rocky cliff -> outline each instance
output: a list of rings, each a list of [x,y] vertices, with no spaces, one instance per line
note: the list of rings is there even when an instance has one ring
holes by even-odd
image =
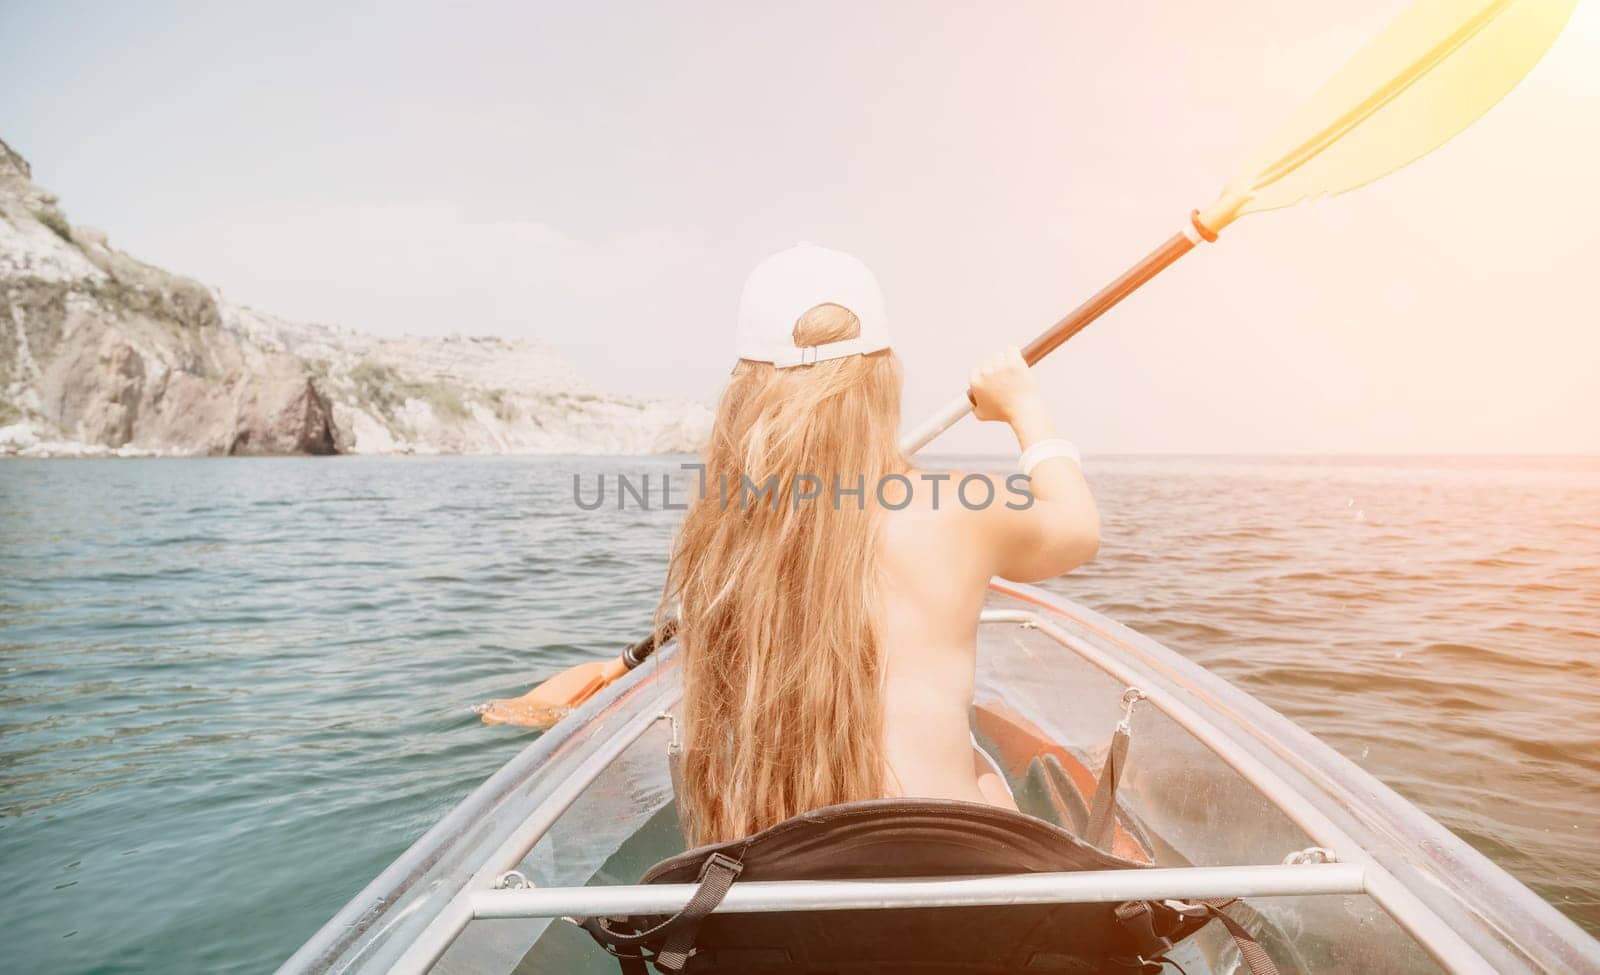
[[[54,196],[34,185],[27,162],[0,141],[0,455],[446,453],[648,453],[697,451],[710,429],[711,412],[701,403],[632,400],[593,391],[548,346],[490,337],[381,338],[324,326],[293,323],[226,302],[215,289],[137,261],[111,247],[103,233],[67,222]]]

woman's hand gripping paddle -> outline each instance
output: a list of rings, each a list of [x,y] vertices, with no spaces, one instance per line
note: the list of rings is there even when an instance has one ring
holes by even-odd
[[[1365,185],[1428,153],[1471,124],[1515,86],[1554,42],[1577,0],[1418,0],[1346,64],[1244,164],[1210,207],[1193,212],[1179,232],[1022,349],[1028,364],[1035,364],[1202,241],[1214,242],[1222,229],[1246,214],[1285,207],[1312,197],[1337,194]],[[480,708],[485,721],[547,726],[644,660],[657,646],[652,636],[611,662],[581,664],[550,679],[520,698],[493,702]],[[965,392],[902,439],[902,451],[911,456],[971,411]]]

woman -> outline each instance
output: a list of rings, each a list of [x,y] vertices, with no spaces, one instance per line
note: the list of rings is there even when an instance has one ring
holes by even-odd
[[[681,810],[695,843],[736,839],[813,808],[840,802],[891,796],[938,797],[1014,806],[1004,784],[974,749],[967,720],[974,689],[977,620],[990,576],[1031,582],[1066,572],[1095,556],[1099,518],[1072,448],[1055,433],[1030,371],[1015,348],[997,355],[970,376],[978,419],[1009,422],[1023,451],[1032,504],[998,489],[985,505],[981,489],[956,497],[962,474],[915,471],[896,446],[902,373],[889,344],[881,294],[870,272],[850,255],[802,244],[768,259],[751,274],[741,301],[737,365],[722,397],[705,457],[704,490],[688,511],[673,553],[660,615],[677,614],[685,691]]]

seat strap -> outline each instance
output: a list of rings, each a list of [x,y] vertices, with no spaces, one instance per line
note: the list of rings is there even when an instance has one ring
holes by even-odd
[[[580,925],[604,947],[619,959],[624,975],[643,975],[645,957],[642,951],[624,952],[618,949],[641,949],[656,941],[661,943],[652,961],[661,972],[675,973],[681,971],[693,949],[700,924],[723,900],[742,869],[742,863],[721,853],[714,853],[702,865],[698,887],[682,910],[645,930],[629,932],[613,927],[608,918],[594,917],[584,919]]]
[[[694,948],[696,936],[701,923],[723,900],[742,869],[742,863],[717,852],[708,859],[700,875],[700,886],[682,911],[676,917],[678,922],[670,929],[666,940],[655,959],[655,964],[661,971],[674,973],[682,970]]]
[[[1116,795],[1130,742],[1130,735],[1120,725],[1113,735],[1104,765],[1097,782],[1082,840],[1099,849],[1110,850],[1114,837],[1115,828]]]
[[[1134,706],[1146,697],[1144,691],[1131,686],[1125,692],[1121,701],[1122,715],[1113,732],[1106,759],[1096,784],[1082,838],[1086,843],[1110,852],[1114,840],[1116,817],[1116,795],[1125,764],[1131,739],[1131,719]]]
[[[1242,959],[1251,975],[1280,975],[1279,970],[1268,953],[1256,938],[1238,922],[1219,908],[1215,902],[1201,902],[1212,918],[1221,921],[1232,937]]]
[[[1134,901],[1121,904],[1115,908],[1115,916],[1135,942],[1137,953],[1132,959],[1114,959],[1117,964],[1137,972],[1155,973],[1171,962],[1167,955],[1177,942],[1199,930],[1197,925],[1184,925],[1187,919],[1204,917],[1207,921],[1220,920],[1232,938],[1250,975],[1282,975],[1274,962],[1255,936],[1221,909],[1233,903],[1234,899],[1194,901],[1175,908],[1167,902]]]

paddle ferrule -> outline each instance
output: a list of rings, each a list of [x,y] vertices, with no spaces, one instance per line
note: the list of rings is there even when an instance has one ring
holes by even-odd
[[[626,648],[619,658],[626,670],[632,670],[649,658],[663,642],[667,642],[675,637],[679,626],[678,619],[675,617],[670,619],[657,631],[652,632],[644,638]]]
[[[1188,226],[1184,230],[1185,235],[1194,243],[1198,244],[1202,242],[1213,243],[1218,239],[1218,234],[1206,226],[1202,220],[1199,209],[1191,210]]]

